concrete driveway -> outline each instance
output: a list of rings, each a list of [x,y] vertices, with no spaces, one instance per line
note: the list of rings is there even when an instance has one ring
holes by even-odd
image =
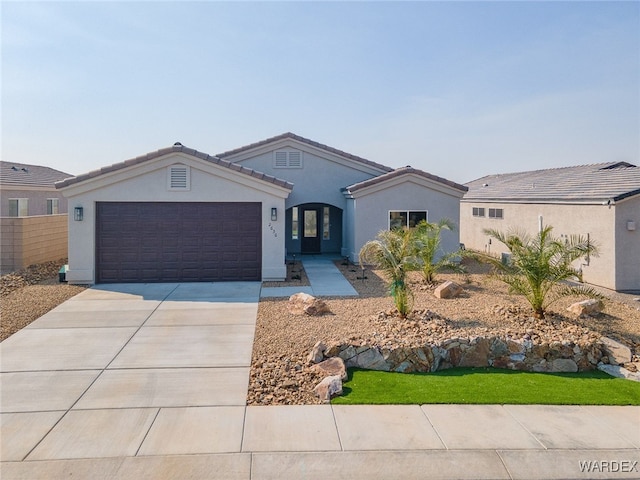
[[[223,283],[219,284],[172,284],[99,286],[83,291],[0,344],[1,425],[0,474],[1,480],[78,479],[310,479],[439,478],[480,479],[640,478],[640,407],[605,407],[518,405],[311,405],[266,407],[245,405],[260,283]]]
[[[192,453],[193,443],[209,438],[208,450],[219,452],[238,451],[240,447],[260,283],[238,283],[119,285],[101,286],[88,289],[56,308],[0,344],[2,432],[2,461],[43,460],[185,453]]]

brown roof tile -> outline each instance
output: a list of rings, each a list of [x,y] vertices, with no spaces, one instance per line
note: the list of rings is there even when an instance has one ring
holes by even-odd
[[[394,169],[363,158],[343,151],[320,143],[289,132],[241,147],[221,153],[217,154],[217,157],[223,158],[264,146],[277,141],[287,139],[292,139],[306,144],[326,151],[349,159],[375,168],[386,172],[390,172]]]
[[[170,153],[184,153],[243,174],[249,176],[292,190],[293,184],[284,180],[235,164],[215,156],[210,155],[182,145],[176,144],[171,147],[163,148],[128,160],[103,167],[100,169],[60,181],[55,184],[56,188],[62,188],[95,178],[105,174],[150,161]]]
[[[22,186],[27,188],[32,187],[49,187],[53,188],[56,182],[72,177],[72,175],[49,167],[5,161],[0,161],[0,185]]]
[[[352,193],[361,189],[374,185],[379,184],[400,176],[410,174],[414,174],[422,177],[448,186],[466,193],[468,187],[446,179],[436,176],[415,168],[408,166],[406,167],[402,167],[385,174],[357,183],[347,187],[347,190]]]

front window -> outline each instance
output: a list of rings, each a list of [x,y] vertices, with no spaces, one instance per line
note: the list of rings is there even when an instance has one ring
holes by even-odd
[[[477,207],[473,207],[473,209],[472,213],[474,217],[485,217],[485,208]]]
[[[405,227],[414,228],[422,221],[427,221],[427,211],[389,211],[389,229],[391,230],[399,228],[407,228]]]

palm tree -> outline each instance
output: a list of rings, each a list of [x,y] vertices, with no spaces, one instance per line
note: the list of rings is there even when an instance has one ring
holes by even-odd
[[[419,223],[413,232],[414,240],[415,254],[420,260],[420,269],[423,277],[426,283],[433,284],[437,273],[443,270],[450,270],[459,273],[464,273],[464,267],[454,260],[458,258],[462,255],[461,251],[446,253],[442,252],[440,247],[441,243],[441,234],[442,230],[455,230],[455,224],[449,219],[444,218],[436,223],[430,223],[424,220]],[[438,254],[442,255],[437,259],[436,258]]]
[[[597,247],[584,236],[572,235],[563,240],[552,237],[552,226],[545,226],[536,235],[532,236],[520,231],[514,230],[506,234],[493,229],[485,229],[484,233],[506,245],[511,254],[509,261],[504,262],[493,257],[486,258],[494,265],[501,280],[508,284],[512,292],[523,295],[531,305],[535,318],[544,318],[545,312],[549,305],[563,297],[575,295],[581,295],[600,299],[604,298],[589,286],[571,286],[563,282],[580,276],[580,272],[573,266],[573,262],[587,255],[597,256]]]
[[[407,273],[416,269],[418,259],[414,256],[413,237],[412,232],[407,229],[396,229],[392,230],[379,232],[375,240],[368,241],[361,249],[359,253],[360,265],[371,264],[382,270],[389,283],[389,290],[399,314],[404,318],[410,313],[412,305],[412,294],[406,280]]]

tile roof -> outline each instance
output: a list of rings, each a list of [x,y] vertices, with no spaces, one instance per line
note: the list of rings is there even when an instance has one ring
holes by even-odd
[[[352,193],[363,188],[378,184],[403,175],[410,174],[414,174],[422,177],[448,186],[466,193],[468,187],[446,179],[436,176],[415,168],[408,166],[396,169],[390,172],[352,185],[346,188],[346,190]]]
[[[177,142],[173,146],[165,148],[131,159],[104,167],[100,169],[84,174],[56,183],[56,188],[62,188],[91,179],[132,166],[144,163],[171,153],[183,153],[229,169],[276,185],[291,190],[294,186],[289,182],[242,166],[198,151],[184,146]]]
[[[289,132],[283,134],[276,136],[251,144],[218,154],[216,155],[220,158],[223,158],[264,146],[277,141],[287,139],[292,139],[323,150],[375,168],[387,172],[394,170],[391,168],[363,158],[343,151],[300,136]]]
[[[12,162],[0,161],[0,185],[6,186],[43,187],[49,187],[53,188],[56,182],[73,176],[72,175],[49,167]]]
[[[462,200],[486,200],[558,202],[577,201],[601,201],[610,199],[615,201],[640,194],[640,168],[627,162],[611,162],[606,163],[586,165],[486,176],[467,183],[469,190]]]

